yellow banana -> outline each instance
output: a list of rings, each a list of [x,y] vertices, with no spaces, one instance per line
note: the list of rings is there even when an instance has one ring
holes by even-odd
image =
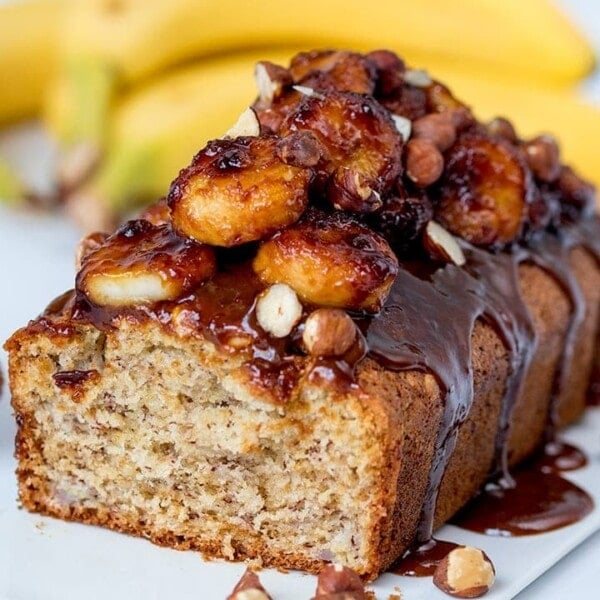
[[[252,75],[254,63],[261,58],[286,65],[292,53],[282,50],[278,52],[258,52],[202,62],[157,80],[126,97],[115,112],[111,126],[112,134],[105,161],[92,179],[71,198],[70,205],[86,229],[109,224],[115,216],[132,210],[137,203],[149,201],[166,194],[170,182],[178,172],[209,139],[221,136],[251,102],[257,93]],[[530,136],[549,129],[556,134],[564,149],[565,158],[596,184],[600,184],[597,167],[595,140],[600,138],[600,111],[576,99],[573,93],[562,91],[541,91],[526,87],[472,78],[443,67],[430,69],[432,75],[448,82],[457,95],[472,103],[479,117],[489,118],[501,113],[511,118],[522,135]]]
[[[65,0],[32,0],[25,2],[16,2],[0,6],[0,125],[34,115],[42,105],[44,88],[57,70],[57,37],[59,24],[66,4]]]
[[[68,205],[74,216],[85,229],[95,229],[102,226],[109,226],[114,217],[132,210],[135,206],[166,194],[169,185],[179,171],[208,140],[223,135],[245,108],[253,102],[256,92],[253,76],[253,65],[267,54],[267,58],[287,64],[294,52],[267,53],[263,51],[204,62],[181,69],[128,95],[116,109],[111,121],[111,138],[108,143],[105,160],[89,182],[69,198]]]
[[[366,50],[388,46],[415,64],[429,64],[432,56],[477,72],[490,72],[499,77],[519,77],[546,85],[566,84],[579,78],[591,68],[593,55],[587,44],[549,0],[453,0],[425,0],[389,0],[372,5],[361,0],[307,0],[283,3],[276,0],[80,0],[67,12],[61,37],[65,68],[48,102],[47,118],[50,129],[67,146],[82,142],[102,147],[108,120],[108,108],[117,90],[172,65],[195,58],[245,48],[275,46],[315,47],[332,46]]]

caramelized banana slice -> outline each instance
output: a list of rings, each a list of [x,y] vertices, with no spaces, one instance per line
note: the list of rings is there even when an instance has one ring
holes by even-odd
[[[187,238],[180,238],[167,223],[156,226],[142,219],[128,222],[108,239],[100,247],[84,257],[82,268],[77,276],[76,285],[93,303],[103,306],[122,307],[175,299],[212,276],[216,270],[216,257],[213,249]]]
[[[305,96],[297,109],[287,117],[281,128],[282,135],[302,131],[311,131],[318,139],[327,152],[317,167],[317,185],[323,187],[335,208],[357,212],[371,212],[381,206],[380,195],[388,191],[401,170],[402,139],[391,117],[374,99],[347,92],[330,91],[323,94]]]
[[[312,175],[312,170],[285,164],[277,155],[278,137],[266,136],[213,141],[195,156],[190,166],[182,170],[171,186],[168,198],[174,226],[177,231],[198,241],[217,246],[229,247],[266,237],[279,229],[296,221],[304,211],[308,201],[307,191]]]
[[[262,243],[252,266],[262,281],[267,284],[284,283],[293,288],[302,300],[316,305],[342,308],[373,313],[378,311],[384,303],[398,270],[398,262],[387,242],[371,230],[342,213],[327,214],[310,208],[298,223],[276,234],[269,240]]]
[[[446,154],[446,166],[444,176],[440,183],[440,203],[436,213],[436,219],[452,232],[477,245],[503,245],[516,239],[522,228],[526,211],[526,196],[530,181],[530,174],[510,144],[499,138],[490,138],[480,134],[470,134],[462,137]]]
[[[365,56],[360,54],[346,51],[311,51],[297,54],[292,60],[289,69],[295,83],[318,90],[334,90],[370,94],[374,92],[377,71],[374,62]]]

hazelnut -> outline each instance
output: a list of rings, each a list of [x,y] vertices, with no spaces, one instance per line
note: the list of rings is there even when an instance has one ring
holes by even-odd
[[[443,591],[452,596],[460,598],[478,598],[488,592],[495,580],[495,572],[492,562],[484,552],[477,548],[466,546],[454,548],[437,566],[433,578],[434,584]]]
[[[503,117],[496,117],[487,124],[487,129],[490,134],[501,137],[512,143],[516,143],[518,139],[515,129],[511,122],[507,119]]]
[[[289,335],[293,328],[300,320],[302,313],[302,306],[296,294],[292,288],[285,284],[278,283],[271,286],[259,295],[256,306],[256,315],[259,325],[266,331],[275,337],[281,338]]]
[[[552,136],[547,135],[543,135],[537,137],[530,141],[523,144],[523,149],[526,162],[537,179],[549,183],[554,181],[559,177],[561,169],[560,160],[560,153],[558,145],[556,141]]]
[[[259,94],[259,102],[269,105],[275,97],[279,96],[283,87],[292,83],[292,79],[288,70],[283,67],[267,61],[262,61],[256,64],[254,75]]]
[[[430,86],[433,82],[431,78],[426,70],[418,69],[410,69],[405,72],[404,77],[404,82],[412,86],[422,88],[426,88]]]
[[[404,142],[407,142],[411,136],[412,130],[412,121],[405,117],[398,115],[392,114],[391,117],[394,123]]]
[[[366,595],[363,583],[359,576],[356,572],[349,568],[339,564],[332,564],[324,567],[318,577],[317,587],[314,600],[319,600],[345,598],[356,600],[366,600]]]
[[[435,259],[453,263],[458,266],[464,265],[466,261],[465,257],[455,237],[440,225],[434,221],[429,221],[425,228],[423,236],[423,244],[427,252]]]
[[[444,160],[442,155],[436,146],[430,141],[423,139],[411,139],[406,146],[405,163],[407,176],[419,187],[426,187],[434,183],[439,179],[443,172],[444,166]]]
[[[431,142],[442,152],[443,152],[452,146],[456,139],[456,128],[452,121],[452,115],[448,112],[444,113],[433,113],[425,116],[417,120],[413,123],[412,130],[413,138],[427,140]]]
[[[249,569],[246,569],[242,577],[237,584],[232,592],[227,598],[227,600],[271,600],[271,599],[260,582],[257,574]]]
[[[324,150],[318,139],[312,132],[306,131],[301,131],[284,137],[277,143],[276,152],[281,161],[286,164],[298,167],[312,167],[318,165]]]
[[[310,314],[305,323],[302,339],[309,353],[314,356],[340,356],[346,353],[352,346],[356,338],[356,327],[350,316],[342,309],[322,308],[316,310]]]
[[[330,182],[328,189],[328,197],[335,208],[347,211],[361,213],[367,213],[374,212],[382,206],[381,195],[369,185],[364,175],[360,172],[350,168],[344,167],[339,167]]]
[[[403,81],[403,75],[405,71],[405,66],[402,60],[395,54],[388,50],[376,50],[367,54],[367,58],[373,62],[377,70],[378,78],[377,86],[380,93],[385,96],[389,95],[401,88]]]
[[[256,136],[260,135],[260,124],[257,116],[254,110],[250,107],[243,111],[234,125],[224,134],[223,138],[235,138],[245,136]]]

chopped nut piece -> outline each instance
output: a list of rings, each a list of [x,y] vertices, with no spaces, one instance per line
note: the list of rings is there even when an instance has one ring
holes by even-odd
[[[296,85],[295,85],[291,87],[299,93],[303,95],[311,97],[324,98],[324,96],[323,95],[318,93],[312,88],[306,86]]]
[[[419,187],[426,187],[434,183],[441,177],[444,167],[444,160],[442,155],[436,146],[430,141],[423,139],[413,139],[408,142],[406,149],[405,161],[406,169],[406,175]]]
[[[410,69],[405,72],[404,77],[404,81],[410,85],[416,87],[425,88],[431,85],[433,82],[431,78],[426,70],[418,69]]]
[[[312,312],[306,320],[302,338],[305,345],[310,354],[314,356],[341,356],[347,352],[356,340],[356,327],[353,320],[345,311],[338,309],[323,308]]]
[[[292,83],[292,79],[288,70],[283,67],[267,61],[262,61],[256,64],[255,71],[255,79],[259,93],[259,100],[264,104],[269,104],[280,94],[283,87]]]
[[[262,585],[257,574],[249,569],[246,570],[232,592],[227,598],[227,600],[272,600]]]
[[[394,123],[404,142],[408,141],[411,136],[412,128],[412,121],[405,117],[398,115],[391,114],[391,116]]]
[[[464,255],[454,236],[440,225],[434,221],[429,221],[424,232],[423,244],[428,253],[435,259],[453,263],[458,266],[464,265],[466,260]]]
[[[454,549],[439,563],[435,571],[433,579],[434,584],[443,591],[452,596],[460,598],[478,598],[488,592],[495,580],[495,571],[492,563],[487,555],[479,549],[467,546],[463,546]]]
[[[270,287],[259,296],[256,306],[256,314],[259,325],[266,331],[275,337],[281,338],[289,335],[293,328],[300,320],[302,313],[302,306],[294,290],[285,284],[275,284]]]
[[[367,213],[375,211],[382,206],[381,197],[379,193],[371,188],[366,181],[366,178],[361,173],[345,167],[341,167],[335,172],[328,188],[328,195],[331,202],[335,208],[360,213]]]
[[[433,143],[442,153],[452,146],[456,139],[456,128],[452,120],[452,115],[448,112],[443,113],[433,113],[425,116],[415,121],[412,126],[413,138],[427,140]]]
[[[250,107],[243,111],[234,125],[224,134],[223,138],[234,138],[244,136],[256,136],[260,135],[260,123],[254,110]]]
[[[554,137],[547,135],[543,135],[537,137],[530,141],[523,144],[522,148],[528,165],[537,179],[549,183],[553,182],[559,177],[561,170],[559,147]]]
[[[377,85],[377,92],[385,96],[389,95],[395,92],[402,86],[403,80],[403,75],[406,69],[403,61],[393,52],[386,50],[378,50],[368,53],[367,57],[375,64],[378,76]]]
[[[366,594],[364,584],[356,572],[349,568],[339,564],[326,565],[318,576],[317,587],[314,600],[323,600],[327,599],[340,598],[356,600],[366,600]]]

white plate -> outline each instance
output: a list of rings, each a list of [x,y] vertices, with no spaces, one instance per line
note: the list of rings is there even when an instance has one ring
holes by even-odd
[[[146,541],[92,527],[66,523],[30,514],[17,508],[12,449],[14,429],[6,392],[0,401],[0,599],[47,600],[71,598],[99,599],[176,598],[180,600],[204,598],[225,598],[243,571],[243,565],[203,561],[196,552],[179,552],[157,547]],[[0,340],[6,339],[15,329],[40,312],[48,301],[73,284],[73,249],[78,236],[69,224],[55,217],[10,213],[0,207]],[[481,536],[449,526],[438,532],[438,537],[481,547],[491,556],[498,573],[497,584],[486,598],[490,600],[511,598],[578,544],[600,527],[600,508],[583,521],[567,528],[543,535],[509,539]],[[585,421],[568,431],[568,438],[587,451],[590,461],[589,466],[568,476],[592,493],[600,506],[600,410],[588,411]],[[264,570],[260,575],[268,589],[277,600],[309,599],[315,590],[315,578],[297,573],[283,574],[273,570]],[[448,598],[433,586],[430,579],[403,578],[387,574],[372,586],[381,600],[399,587],[405,600]],[[0,353],[0,362],[6,365],[5,353]]]

